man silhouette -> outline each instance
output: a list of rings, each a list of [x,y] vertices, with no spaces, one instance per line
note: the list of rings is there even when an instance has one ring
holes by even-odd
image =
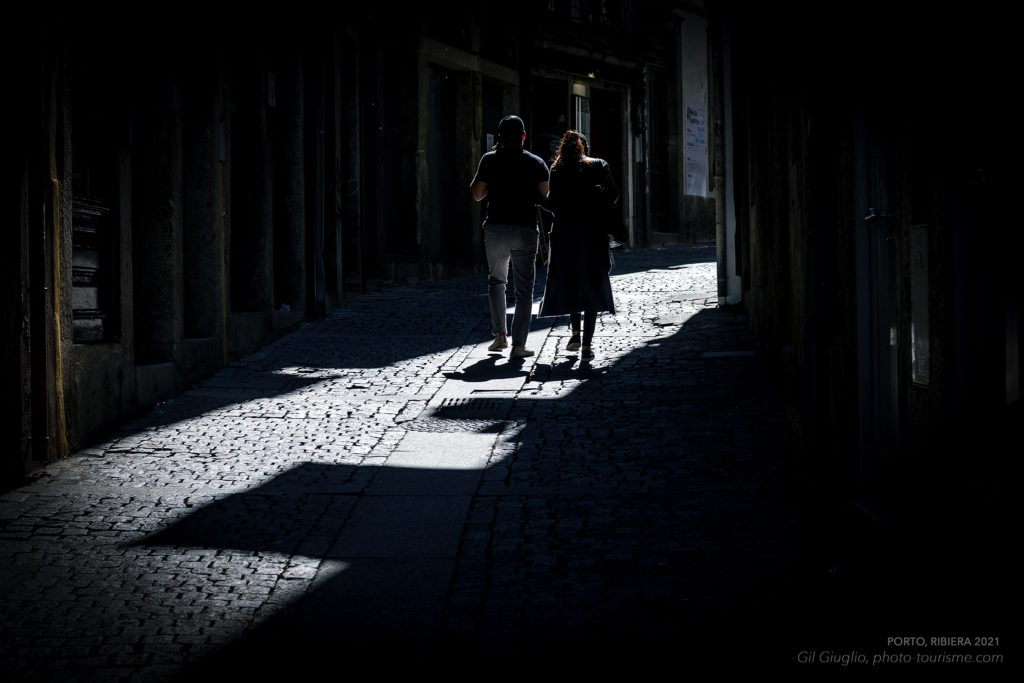
[[[477,202],[487,198],[484,220],[484,240],[488,266],[488,296],[494,340],[487,350],[500,351],[508,346],[506,287],[510,263],[513,271],[516,303],[512,323],[512,347],[509,358],[518,359],[532,356],[534,352],[525,347],[531,319],[538,243],[537,212],[536,207],[548,194],[549,169],[542,159],[524,149],[525,127],[519,116],[510,115],[502,119],[498,126],[499,140],[495,148],[483,155],[469,190]]]

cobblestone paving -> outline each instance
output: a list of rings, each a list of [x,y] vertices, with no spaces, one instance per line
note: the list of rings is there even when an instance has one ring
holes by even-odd
[[[190,681],[215,676],[287,680],[333,668],[333,675],[386,671],[404,662],[427,674],[486,676],[557,671],[609,673],[620,667],[647,680],[666,665],[682,671],[713,660],[746,659],[760,667],[795,656],[773,632],[801,606],[791,600],[799,576],[794,509],[780,465],[784,413],[741,313],[716,306],[714,247],[669,247],[620,254],[612,274],[618,312],[600,317],[592,362],[566,352],[567,319],[535,319],[530,340],[538,355],[519,364],[481,351],[489,340],[485,278],[471,277],[371,293],[245,358],[98,443],[38,473],[30,484],[0,497],[0,680]]]

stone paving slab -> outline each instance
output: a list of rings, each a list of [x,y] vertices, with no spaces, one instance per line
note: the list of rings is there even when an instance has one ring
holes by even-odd
[[[472,498],[467,495],[392,495],[369,495],[361,498],[342,528],[327,555],[333,559],[364,558],[455,557],[461,533],[461,526]]]

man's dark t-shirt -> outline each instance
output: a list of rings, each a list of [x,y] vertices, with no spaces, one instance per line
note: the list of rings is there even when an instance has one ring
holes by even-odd
[[[480,161],[476,177],[487,184],[485,223],[532,226],[536,225],[536,206],[539,202],[538,184],[549,180],[549,170],[541,158],[525,150],[510,151],[500,149],[484,154]]]

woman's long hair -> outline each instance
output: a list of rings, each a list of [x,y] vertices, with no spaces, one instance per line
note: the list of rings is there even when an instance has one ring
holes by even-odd
[[[558,168],[575,169],[588,162],[589,158],[585,156],[585,145],[582,137],[580,133],[573,128],[565,132],[561,140],[557,151],[555,160],[551,166],[552,170]]]

